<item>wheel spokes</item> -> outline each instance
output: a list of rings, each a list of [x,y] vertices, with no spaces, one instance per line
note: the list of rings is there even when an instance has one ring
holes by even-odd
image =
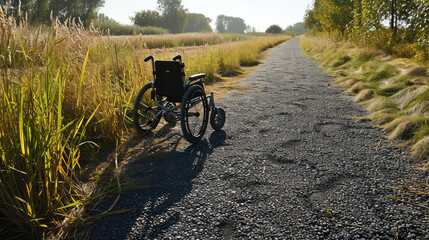
[[[188,103],[187,112],[188,128],[190,132],[193,136],[198,137],[201,133],[202,128],[204,119],[204,107],[203,100],[201,96],[197,96],[199,97],[194,98]]]

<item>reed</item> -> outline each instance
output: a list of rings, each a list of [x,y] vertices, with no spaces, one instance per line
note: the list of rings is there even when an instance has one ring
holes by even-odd
[[[91,146],[96,148],[123,141],[128,133],[132,132],[130,114],[133,102],[141,87],[152,79],[150,63],[143,63],[144,56],[153,55],[158,59],[170,59],[180,53],[186,62],[187,76],[204,71],[207,75],[206,83],[216,82],[224,75],[240,72],[241,66],[257,63],[260,52],[288,39],[288,37],[259,37],[243,35],[195,34],[114,37],[105,36],[105,32],[92,27],[85,29],[82,24],[70,19],[63,23],[51,18],[51,26],[32,27],[22,18],[18,19],[8,14],[7,8],[0,8],[0,77],[2,81],[0,87],[0,169],[0,233],[1,237],[30,238],[52,237],[56,234],[66,234],[67,230],[85,211],[85,206],[91,202],[92,196],[90,191],[85,189],[79,179],[82,151],[86,152]]]

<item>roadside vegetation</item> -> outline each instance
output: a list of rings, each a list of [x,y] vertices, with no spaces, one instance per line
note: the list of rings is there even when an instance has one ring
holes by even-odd
[[[157,59],[170,59],[180,53],[186,63],[186,75],[204,72],[208,75],[206,84],[216,82],[223,77],[241,73],[241,66],[257,65],[261,51],[288,40],[288,36],[261,37],[232,34],[195,34],[111,37],[95,27],[85,28],[83,23],[70,18],[64,22],[51,18],[50,27],[32,27],[22,18],[16,18],[0,6],[0,76],[1,80],[0,91],[0,151],[1,155],[0,188],[0,235],[5,238],[13,237],[20,238],[64,237],[72,226],[80,222],[87,211],[86,206],[92,202],[99,194],[90,183],[80,182],[81,162],[90,163],[92,154],[100,149],[119,145],[132,130],[130,116],[134,99],[142,86],[152,80],[150,63],[144,63],[143,58],[151,54]]]
[[[329,73],[338,78],[337,83],[342,87],[347,89],[347,93],[355,96],[355,101],[361,105],[367,108],[369,115],[360,119],[369,119],[387,131],[389,139],[402,141],[402,146],[408,146],[416,158],[429,161],[429,77],[427,65],[412,59],[397,58],[382,51],[370,48],[362,48],[351,42],[336,42],[330,39],[327,34],[318,34],[301,37],[301,45],[306,53],[321,64],[321,67]]]
[[[386,130],[389,135],[389,139],[402,141],[402,145],[410,148],[414,156],[419,159],[429,160],[429,75],[428,71],[429,53],[429,26],[428,22],[429,4],[426,0],[390,0],[386,1],[374,0],[350,0],[344,1],[316,0],[311,8],[307,11],[304,22],[306,27],[312,29],[311,33],[301,38],[301,44],[305,52],[321,63],[322,68],[337,77],[339,85],[347,89],[348,93],[355,95],[356,102],[367,107],[369,115],[363,118],[371,120]],[[428,170],[429,162],[423,167]]]

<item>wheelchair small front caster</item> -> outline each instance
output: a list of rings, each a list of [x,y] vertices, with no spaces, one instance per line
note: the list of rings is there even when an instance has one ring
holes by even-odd
[[[177,119],[175,115],[171,112],[166,112],[164,116],[163,116],[165,121],[168,123],[176,123]],[[170,102],[165,106],[169,109],[173,109],[175,108],[175,104],[174,104]]]
[[[211,113],[210,118],[210,124],[213,129],[217,131],[221,130],[224,125],[226,120],[226,116],[225,111],[221,108],[214,108]]]

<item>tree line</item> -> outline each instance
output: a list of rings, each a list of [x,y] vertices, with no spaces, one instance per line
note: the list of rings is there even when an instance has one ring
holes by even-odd
[[[124,26],[102,14],[97,14],[97,10],[104,5],[104,0],[5,0],[0,0],[0,4],[4,6],[8,6],[8,11],[17,17],[25,18],[31,25],[44,24],[50,24],[51,16],[58,19],[62,22],[69,18],[75,19],[76,22],[82,22],[86,27],[95,21],[100,25],[113,26],[118,29],[127,28],[133,28],[133,26]],[[160,28],[166,29],[171,33],[196,32],[213,32],[211,25],[212,19],[198,13],[189,13],[187,9],[182,5],[182,0],[157,0],[158,5],[157,10],[143,10],[136,13],[130,18],[134,25],[144,27],[155,27],[155,30],[161,32]],[[247,25],[242,18],[222,15],[219,15],[216,20],[216,30],[220,33],[242,33],[255,31],[255,29]]]
[[[30,23],[34,25],[39,24],[49,24],[51,20],[50,16],[57,18],[62,22],[69,18],[73,18],[77,21],[81,21],[86,27],[97,17],[97,9],[104,5],[104,0],[28,0],[0,0],[0,5],[8,6],[8,11],[12,13],[14,16],[24,18]]]
[[[286,34],[291,36],[295,36],[303,34],[307,32],[308,32],[309,29],[306,29],[303,22],[298,22],[293,25],[287,26],[284,30],[278,25],[272,25],[267,28],[265,32],[267,33],[274,34],[279,34],[281,33]]]
[[[157,0],[158,6],[157,11],[153,10],[144,10],[137,12],[134,16],[130,18],[133,23],[140,26],[147,27],[151,26],[164,28],[169,30],[172,33],[195,32],[214,32],[210,25],[213,20],[202,14],[196,13],[189,13],[187,9],[182,4],[182,0]],[[222,15],[219,15],[216,20],[216,30],[220,33],[239,33],[243,34],[247,31],[253,31],[252,27],[248,26],[242,18]]]
[[[429,60],[429,0],[315,0],[311,9],[307,10],[304,20],[305,26],[316,31],[323,31],[327,32],[334,37],[336,36],[342,39],[350,39],[361,45],[376,47],[390,53],[396,54],[403,57],[411,57],[415,56],[424,60]]]

